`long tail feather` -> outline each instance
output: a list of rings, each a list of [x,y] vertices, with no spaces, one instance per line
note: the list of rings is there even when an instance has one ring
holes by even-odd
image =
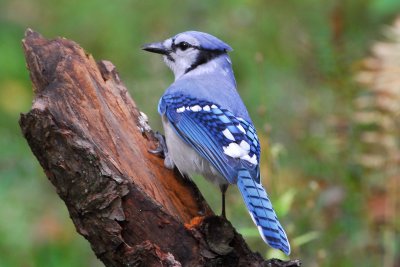
[[[278,219],[266,192],[262,186],[253,179],[247,170],[240,170],[238,176],[238,180],[237,184],[249,212],[254,222],[257,226],[264,241],[272,247],[283,251],[286,255],[290,255],[290,246],[285,232],[279,222]]]

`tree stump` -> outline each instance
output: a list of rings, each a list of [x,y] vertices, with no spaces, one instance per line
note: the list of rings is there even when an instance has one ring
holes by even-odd
[[[156,141],[144,115],[139,111],[119,77],[114,65],[108,61],[97,62],[75,42],[62,38],[48,40],[28,28],[23,41],[23,46],[35,96],[31,110],[25,114],[21,114],[20,125],[28,144],[67,207],[77,231],[87,239],[96,255],[107,266],[298,266],[298,262],[264,261],[259,254],[251,252],[245,242],[228,221],[214,214],[193,182],[181,176],[178,172],[165,169],[163,160],[147,152],[156,146]]]

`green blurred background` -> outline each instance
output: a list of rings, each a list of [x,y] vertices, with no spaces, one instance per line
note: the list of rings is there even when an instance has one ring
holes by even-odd
[[[69,218],[66,208],[45,176],[22,136],[18,124],[19,113],[29,111],[32,98],[32,90],[20,43],[27,26],[50,38],[62,36],[77,42],[97,59],[107,59],[113,62],[138,105],[149,116],[153,129],[162,129],[155,107],[163,91],[173,80],[172,74],[163,64],[160,57],[142,52],[139,47],[146,42],[162,40],[184,30],[201,30],[217,36],[235,48],[231,55],[240,93],[257,127],[263,148],[262,166],[263,178],[281,222],[287,231],[293,250],[291,258],[301,258],[304,266],[400,266],[399,215],[396,209],[382,220],[380,213],[386,207],[378,201],[386,201],[389,193],[385,189],[388,177],[384,169],[372,171],[358,164],[356,159],[366,145],[360,140],[353,116],[355,111],[354,100],[364,91],[353,79],[362,59],[369,55],[369,47],[377,40],[382,39],[383,25],[389,25],[400,12],[400,0],[300,1],[258,0],[250,1],[208,1],[60,0],[0,0],[0,266],[104,266],[95,257],[85,239],[77,234]],[[266,257],[286,257],[264,245],[246,211],[236,188],[228,191],[228,218],[246,238],[251,247]],[[216,213],[220,212],[220,197],[217,189],[209,187],[200,177],[195,179]]]

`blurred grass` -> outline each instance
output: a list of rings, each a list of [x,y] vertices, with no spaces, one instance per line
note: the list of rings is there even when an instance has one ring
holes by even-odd
[[[19,112],[29,111],[32,96],[30,83],[20,43],[26,28],[30,27],[48,37],[62,36],[76,41],[97,59],[109,59],[116,65],[123,79],[140,108],[147,113],[154,128],[160,129],[160,121],[156,111],[157,102],[163,91],[172,81],[172,75],[157,56],[145,54],[139,49],[143,43],[160,40],[182,31],[192,29],[208,32],[229,43],[234,49],[231,55],[240,93],[246,103],[256,125],[263,145],[262,168],[264,182],[293,246],[292,258],[301,258],[306,266],[382,266],[385,255],[384,242],[389,243],[399,258],[399,241],[374,227],[368,217],[367,195],[371,194],[366,172],[353,161],[358,146],[362,146],[354,132],[350,117],[353,111],[353,101],[360,89],[351,81],[358,61],[367,55],[369,46],[380,37],[382,26],[391,22],[396,14],[400,13],[400,1],[393,0],[318,1],[314,0],[294,1],[259,0],[251,1],[157,1],[119,0],[115,1],[95,0],[80,1],[74,0],[0,0],[0,262],[0,266],[103,266],[95,258],[87,242],[75,232],[64,205],[55,193],[21,135],[18,125]],[[236,188],[232,187],[228,194],[228,217],[247,239],[252,248],[267,256],[283,256],[267,247],[257,235]],[[198,176],[196,181],[216,212],[220,213],[220,197],[217,189],[211,187]]]

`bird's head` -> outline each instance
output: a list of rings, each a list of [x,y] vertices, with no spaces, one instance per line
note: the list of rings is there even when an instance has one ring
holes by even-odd
[[[164,56],[164,60],[167,65],[174,73],[176,79],[189,72],[199,67],[204,65],[214,59],[232,50],[231,47],[219,39],[209,34],[196,31],[187,31],[176,35],[161,42],[150,43],[143,46],[142,49],[151,52],[161,54]]]

